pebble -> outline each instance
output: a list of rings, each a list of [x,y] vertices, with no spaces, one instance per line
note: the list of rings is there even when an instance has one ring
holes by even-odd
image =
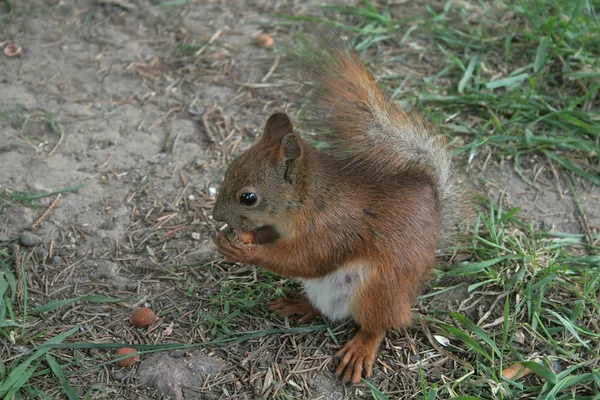
[[[114,379],[118,381],[125,379],[126,375],[120,371],[117,370],[112,373]]]
[[[20,237],[20,241],[23,246],[28,247],[33,247],[38,245],[42,243],[42,239],[38,236],[32,233],[25,231],[21,233]]]
[[[36,256],[37,260],[43,263],[44,263],[48,255],[47,251],[42,247],[36,247],[34,251]]]
[[[187,254],[187,259],[195,261],[206,261],[214,259],[220,256],[215,245],[212,241],[208,241],[208,242],[198,247],[198,248]]]
[[[163,397],[179,400],[184,400],[183,392],[184,388],[204,385],[207,376],[213,376],[221,371],[228,366],[226,362],[219,358],[207,356],[198,352],[192,352],[188,357],[172,357],[168,354],[164,353],[159,353],[147,356],[140,364],[137,372],[139,381],[142,385],[155,386]]]
[[[192,239],[195,240],[200,240],[200,234],[197,232],[192,232],[191,235]]]
[[[164,211],[169,212],[175,212],[176,210],[175,206],[170,203],[166,203],[164,207]]]
[[[118,266],[114,263],[109,261],[103,261],[98,264],[98,265],[96,269],[96,275],[97,277],[102,279],[109,278],[115,276],[118,270]]]
[[[108,283],[114,287],[120,290],[126,290],[127,288],[128,282],[127,278],[119,276],[114,276],[109,279],[108,278]]]
[[[2,213],[3,221],[5,218],[7,225],[16,229],[26,229],[32,225],[34,216],[32,210],[28,208],[24,207],[9,207],[4,209]]]
[[[135,292],[138,290],[138,283],[134,281],[130,281],[126,283],[126,290],[130,291]]]
[[[53,256],[51,261],[53,265],[57,265],[61,263],[62,262],[62,258],[59,256]]]
[[[0,242],[6,242],[10,240],[10,239],[7,235],[1,234],[0,235]]]

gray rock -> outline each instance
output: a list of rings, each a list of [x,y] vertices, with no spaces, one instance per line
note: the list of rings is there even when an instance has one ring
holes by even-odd
[[[164,211],[169,212],[174,212],[176,211],[176,207],[170,203],[166,203],[164,207]]]
[[[346,398],[344,394],[345,390],[344,386],[341,380],[337,379],[330,373],[324,373],[322,374],[316,374],[311,378],[309,379],[308,384],[311,389],[312,394],[317,398],[329,400],[340,400]]]
[[[32,210],[28,208],[19,206],[17,207],[9,207],[3,210],[3,218],[6,218],[7,223],[9,227],[16,230],[27,229],[33,224],[33,218],[34,218]]]
[[[41,262],[44,263],[48,255],[48,252],[42,247],[36,247],[34,251],[35,253],[36,259]]]
[[[42,244],[42,239],[38,236],[30,232],[25,231],[21,233],[20,238],[20,242],[23,246],[28,247],[33,247]]]
[[[0,242],[6,242],[10,240],[10,239],[7,235],[1,234],[0,235]]]
[[[118,381],[121,381],[126,378],[126,375],[122,372],[118,370],[113,372],[112,373],[113,380],[114,379]]]
[[[138,282],[132,281],[130,281],[126,283],[125,288],[126,290],[134,292],[138,290]]]
[[[124,277],[118,276],[114,276],[109,279],[110,286],[111,285],[120,290],[127,290],[127,287],[129,283],[128,279]]]
[[[192,261],[211,261],[219,258],[219,254],[214,243],[211,240],[187,254],[187,258]]]
[[[62,262],[62,258],[59,256],[53,256],[51,261],[53,265],[57,265],[61,263]]]
[[[116,275],[118,270],[118,266],[114,263],[109,261],[101,261],[98,265],[96,269],[96,276],[99,278],[103,279],[110,278]]]
[[[160,353],[151,356],[143,360],[138,368],[139,382],[144,385],[155,386],[163,396],[166,396],[176,400],[184,400],[183,391],[183,387],[201,387],[207,375],[214,375],[226,367],[226,363],[221,359],[197,353],[189,357],[172,357],[166,353]]]

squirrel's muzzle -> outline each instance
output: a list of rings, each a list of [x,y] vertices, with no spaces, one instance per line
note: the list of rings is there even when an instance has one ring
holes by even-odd
[[[213,217],[216,221],[221,222],[225,222],[226,216],[226,214],[222,208],[217,204],[216,204],[213,209],[212,214]]]

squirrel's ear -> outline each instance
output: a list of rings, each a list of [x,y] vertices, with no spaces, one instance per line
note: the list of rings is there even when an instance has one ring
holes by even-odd
[[[271,115],[267,121],[264,129],[263,140],[273,141],[277,143],[281,140],[284,136],[293,132],[293,127],[291,122],[288,116],[284,113],[276,113]]]
[[[301,157],[302,153],[302,148],[300,144],[297,136],[293,134],[288,134],[282,138],[281,143],[281,153],[283,157],[286,162],[295,160]]]
[[[303,151],[300,140],[293,132],[293,126],[288,116],[283,113],[274,113],[268,120],[266,124],[262,140],[273,146],[273,161],[278,164],[285,166],[284,178],[286,182],[293,183],[293,173],[296,167],[296,161],[302,157]]]
[[[292,184],[294,183],[294,173],[297,168],[297,162],[302,156],[302,147],[298,137],[295,134],[291,133],[284,136],[281,140],[278,150],[279,155],[278,158],[282,161],[285,166],[284,179],[287,183]]]

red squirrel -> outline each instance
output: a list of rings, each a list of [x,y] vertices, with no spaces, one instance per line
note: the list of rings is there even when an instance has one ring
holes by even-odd
[[[226,223],[230,229],[221,231],[214,240],[220,253],[229,261],[255,265],[282,276],[297,278],[303,285],[303,293],[291,298],[280,298],[269,303],[269,308],[281,316],[303,314],[300,324],[320,315],[336,320],[352,318],[361,328],[335,355],[341,358],[335,373],[345,381],[358,383],[363,375],[371,377],[377,350],[387,330],[407,327],[411,322],[411,307],[422,285],[428,281],[438,246],[452,239],[453,228],[461,218],[465,198],[449,150],[436,130],[385,97],[357,53],[347,41],[339,38],[306,43],[291,55],[293,79],[309,94],[307,125],[314,134],[308,139],[295,130],[289,117],[283,113],[275,113],[268,119],[260,140],[232,161],[227,170],[213,210],[213,219]]]

